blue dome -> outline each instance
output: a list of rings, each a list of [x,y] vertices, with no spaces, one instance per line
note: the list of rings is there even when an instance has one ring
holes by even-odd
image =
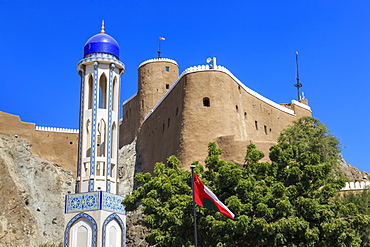
[[[95,53],[106,53],[111,54],[119,58],[119,46],[116,40],[110,36],[104,33],[100,33],[91,37],[86,43],[84,47],[84,57],[85,57],[90,54]]]

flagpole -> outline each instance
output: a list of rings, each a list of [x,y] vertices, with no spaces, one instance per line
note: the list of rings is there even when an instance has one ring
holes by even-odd
[[[195,165],[191,165],[192,177],[191,181],[192,185],[192,201],[193,209],[194,225],[194,239],[195,247],[198,247],[197,234],[196,217],[196,207],[195,202],[194,185],[194,171]]]
[[[161,55],[160,48],[160,41],[161,41],[159,37],[158,42],[158,58],[160,58],[160,53]]]

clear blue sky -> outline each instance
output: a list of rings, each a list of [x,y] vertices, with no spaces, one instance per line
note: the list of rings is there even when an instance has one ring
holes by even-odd
[[[23,121],[35,123],[40,126],[78,128],[79,90],[80,80],[75,66],[83,56],[83,46],[90,37],[100,31],[101,20],[105,19],[106,31],[120,43],[120,59],[126,66],[126,71],[122,77],[121,103],[137,91],[137,67],[143,61],[156,57],[158,35],[167,38],[162,44],[162,56],[176,60],[182,71],[188,67],[205,63],[207,57],[216,55],[218,64],[225,66],[248,87],[278,103],[287,103],[296,98],[295,77],[295,51],[299,50],[299,63],[302,88],[313,111],[313,116],[321,120],[342,143],[344,157],[348,163],[368,172],[370,156],[368,142],[370,135],[369,123],[370,61],[370,1],[317,0],[305,1],[298,0],[276,1],[197,0],[177,1],[173,0],[141,1],[104,0],[82,1],[24,1],[0,0],[1,39],[0,80],[1,89],[0,111],[19,115]]]

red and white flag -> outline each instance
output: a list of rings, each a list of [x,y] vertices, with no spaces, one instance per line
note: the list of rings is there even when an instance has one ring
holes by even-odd
[[[159,39],[160,40],[165,41],[165,38],[160,36]]]
[[[221,212],[224,216],[234,219],[235,215],[219,200],[209,188],[205,186],[203,182],[199,179],[197,175],[194,172],[194,197],[195,203],[196,203],[200,206],[205,207],[209,209]]]

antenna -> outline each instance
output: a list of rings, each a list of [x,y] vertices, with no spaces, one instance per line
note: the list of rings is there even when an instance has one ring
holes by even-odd
[[[298,101],[300,101],[301,100],[300,89],[302,87],[302,83],[301,85],[299,77],[298,62],[298,51],[296,51],[296,84],[293,85],[297,88],[298,96]]]

